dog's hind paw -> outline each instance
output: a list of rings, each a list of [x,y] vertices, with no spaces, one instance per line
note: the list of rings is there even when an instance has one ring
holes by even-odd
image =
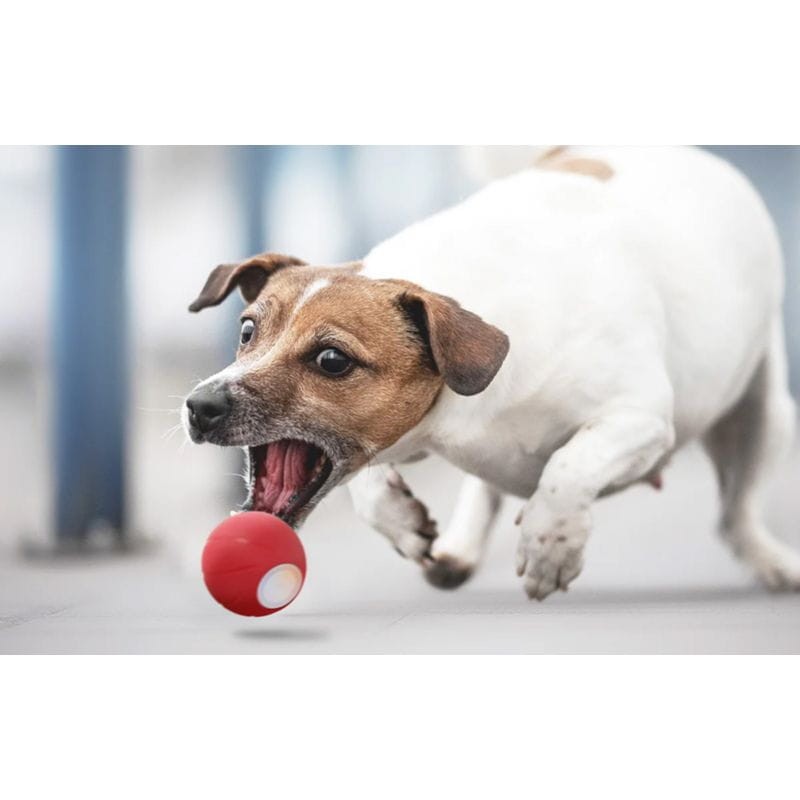
[[[785,591],[800,591],[800,556],[789,548],[778,542],[772,542],[769,546],[762,544],[749,560],[755,569],[759,578],[770,590],[778,592]]]

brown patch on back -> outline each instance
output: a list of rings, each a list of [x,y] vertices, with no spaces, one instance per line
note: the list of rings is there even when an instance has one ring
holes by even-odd
[[[564,154],[567,149],[567,146],[556,146],[549,149],[537,158],[534,163],[534,166],[543,166],[555,160]]]
[[[614,172],[608,163],[598,159],[570,156],[567,148],[562,146],[551,149],[537,160],[536,166],[542,169],[567,172],[589,176],[601,181],[606,181],[613,177]]]

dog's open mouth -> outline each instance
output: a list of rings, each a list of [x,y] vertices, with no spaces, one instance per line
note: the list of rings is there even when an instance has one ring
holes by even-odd
[[[291,523],[309,503],[324,485],[331,473],[332,463],[323,450],[307,442],[296,440],[281,440],[249,448],[250,464],[250,495],[248,505],[249,510],[261,511],[273,514]]]

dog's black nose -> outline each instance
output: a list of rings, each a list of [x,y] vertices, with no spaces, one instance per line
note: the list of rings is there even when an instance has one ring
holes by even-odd
[[[231,398],[224,384],[212,384],[208,386],[202,386],[195,390],[186,400],[189,422],[192,427],[204,434],[208,433],[216,428],[229,412],[231,405]]]

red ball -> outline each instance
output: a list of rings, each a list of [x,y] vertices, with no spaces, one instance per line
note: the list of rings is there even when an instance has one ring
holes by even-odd
[[[230,611],[244,616],[265,616],[285,608],[299,593],[305,579],[306,565],[305,553],[300,539],[290,526],[277,517],[263,512],[242,512],[228,518],[213,530],[205,546],[202,556],[202,568],[205,584],[214,599]]]

